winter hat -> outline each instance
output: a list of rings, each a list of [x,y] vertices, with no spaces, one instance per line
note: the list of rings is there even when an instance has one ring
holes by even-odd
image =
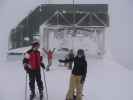
[[[78,49],[77,54],[78,55],[84,56],[84,50],[82,49]]]
[[[39,46],[41,44],[37,41],[33,41],[32,43],[32,47]]]

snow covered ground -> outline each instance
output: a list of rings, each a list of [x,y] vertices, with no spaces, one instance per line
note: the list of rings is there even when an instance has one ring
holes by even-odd
[[[92,59],[88,58],[88,72],[84,92],[85,95],[83,100],[133,100],[133,94],[132,96],[133,90],[133,70],[126,68],[113,61],[106,58],[102,59]],[[106,52],[110,51],[115,61],[119,62],[125,66],[131,66],[132,69],[132,53],[133,49],[132,42],[132,31],[133,21],[129,19],[131,19],[133,15],[131,11],[133,7],[132,4],[132,0],[78,0],[74,0],[78,3],[95,3],[93,4],[105,3],[109,4],[110,24],[111,24],[110,29],[106,37],[107,42],[106,43],[108,51]],[[0,0],[0,10],[1,14],[0,19],[1,23],[0,24],[1,28],[0,32],[2,35],[0,38],[1,43],[0,54],[0,59],[4,59],[3,58],[7,52],[8,46],[8,42],[9,32],[12,28],[16,26],[18,22],[20,22],[22,18],[28,14],[31,10],[41,3],[47,2],[50,3],[54,2],[56,3],[62,1],[68,3],[72,3],[72,0],[50,0],[46,1],[40,0]],[[21,61],[14,61],[10,59],[10,61],[0,62],[0,100],[24,100],[25,78],[25,73],[23,69]],[[52,71],[46,72],[46,76],[48,88],[49,100],[64,100],[68,87],[70,75],[70,71],[63,67],[59,67],[55,60],[55,63],[52,67]],[[15,59],[19,59],[16,56]],[[4,22],[7,18],[6,23]]]
[[[132,96],[133,90],[133,86],[132,88],[133,80],[133,71],[127,69],[122,66],[121,66],[113,61],[106,59],[107,58],[101,59],[88,58],[88,72],[84,90],[84,95],[85,95],[83,100],[133,100],[133,94]],[[24,100],[25,80],[25,74],[21,61],[6,61],[0,63],[1,67],[0,68],[0,100]],[[51,71],[47,72],[45,72],[48,89],[49,100],[65,100],[65,96],[68,89],[70,74],[70,70],[67,70],[67,68],[59,66],[57,61],[55,60],[53,65]]]

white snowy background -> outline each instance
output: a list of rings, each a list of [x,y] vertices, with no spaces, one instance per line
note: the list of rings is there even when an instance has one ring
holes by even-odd
[[[133,73],[133,61],[132,63],[133,56],[133,52],[132,54],[133,48],[132,41],[133,33],[133,19],[132,21],[133,15],[132,11],[133,7],[133,0],[75,0],[76,3],[105,3],[109,4],[110,26],[106,31],[106,55],[104,59],[96,59],[88,58],[88,72],[84,91],[85,97],[84,95],[84,100],[133,100],[133,77],[132,79]],[[67,3],[72,3],[72,0],[51,0],[47,1],[43,0],[0,0],[0,57],[0,100],[24,100],[25,75],[22,66],[21,61],[10,61],[6,60],[6,54],[8,47],[8,39],[10,30],[16,26],[22,19],[38,5],[42,3],[58,3],[62,2]],[[66,70],[65,68],[61,68],[57,65],[55,60],[55,64],[51,67],[53,67],[51,72],[46,72],[46,76],[48,87],[49,96],[49,100],[61,100],[65,99],[65,97],[68,87],[70,71]]]

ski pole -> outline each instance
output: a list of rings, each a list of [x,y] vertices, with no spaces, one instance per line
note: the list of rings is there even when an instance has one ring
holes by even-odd
[[[25,79],[25,100],[27,100],[27,74],[26,72]]]
[[[45,73],[43,69],[43,74],[44,80],[46,91],[46,96],[47,100],[48,100],[48,94],[47,85],[45,77]]]

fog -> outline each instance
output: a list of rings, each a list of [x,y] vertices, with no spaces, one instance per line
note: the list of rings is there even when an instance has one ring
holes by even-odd
[[[113,56],[116,61],[121,62],[119,63],[127,67],[133,67],[133,63],[132,63],[131,59],[133,59],[132,54],[133,47],[132,42],[133,40],[130,38],[133,37],[133,29],[132,31],[133,22],[132,17],[133,19],[133,14],[131,13],[132,11],[133,6],[133,2],[130,0],[116,0],[118,1],[112,0],[114,1],[110,2],[110,20],[111,18],[110,23],[110,27],[108,31],[110,31],[107,34],[107,45]]]
[[[133,47],[132,43],[133,31],[132,29],[133,23],[132,17],[133,19],[133,14],[131,13],[133,8],[133,1],[131,0],[75,0],[75,3],[98,3],[105,3],[109,4],[110,25],[108,29],[107,27],[106,34],[106,50],[107,54],[109,52],[111,53],[114,60],[115,60],[126,67],[133,67],[133,63],[132,61],[133,57],[132,55]],[[22,19],[38,5],[42,3],[61,3],[62,1],[65,3],[72,3],[72,0],[51,0],[47,1],[41,0],[1,0],[0,3],[0,45],[1,45],[0,52],[0,59],[2,60],[6,57],[5,53],[6,54],[8,47],[8,42],[9,34],[10,30],[16,26]]]

